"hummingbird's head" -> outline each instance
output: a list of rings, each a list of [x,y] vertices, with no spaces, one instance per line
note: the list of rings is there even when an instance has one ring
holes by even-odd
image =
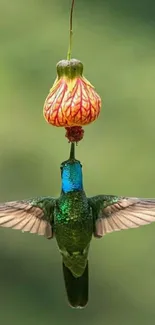
[[[83,190],[82,173],[82,167],[81,162],[75,159],[70,159],[66,161],[64,161],[61,165],[61,171],[62,187],[62,191],[65,193],[74,191],[78,191]]]

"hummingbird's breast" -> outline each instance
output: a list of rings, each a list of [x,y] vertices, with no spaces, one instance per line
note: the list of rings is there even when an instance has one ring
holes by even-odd
[[[55,235],[59,248],[61,252],[68,252],[69,254],[78,253],[82,253],[89,244],[92,237],[93,229],[93,219],[90,207],[89,207],[87,198],[84,191],[74,191],[67,193],[63,193],[58,200],[55,212],[54,223],[54,231]]]

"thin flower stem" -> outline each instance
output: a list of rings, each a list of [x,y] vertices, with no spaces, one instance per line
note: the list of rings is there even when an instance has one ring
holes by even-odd
[[[69,44],[67,56],[67,60],[70,60],[71,58],[72,43],[73,27],[73,12],[75,0],[72,0],[71,4],[70,17],[70,22],[69,37]]]

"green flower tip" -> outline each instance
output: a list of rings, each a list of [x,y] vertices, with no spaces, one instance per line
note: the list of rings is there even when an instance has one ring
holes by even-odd
[[[70,59],[72,60],[62,60],[57,63],[57,70],[58,78],[65,76],[69,78],[69,79],[73,79],[77,77],[82,76],[83,70],[83,65],[80,60],[74,59]]]

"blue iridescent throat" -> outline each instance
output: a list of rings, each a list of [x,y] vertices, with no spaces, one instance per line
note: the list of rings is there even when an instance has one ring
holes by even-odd
[[[82,167],[79,161],[70,163],[70,162],[65,163],[62,168],[62,191],[65,193],[74,191],[78,191],[83,190],[82,173]]]

